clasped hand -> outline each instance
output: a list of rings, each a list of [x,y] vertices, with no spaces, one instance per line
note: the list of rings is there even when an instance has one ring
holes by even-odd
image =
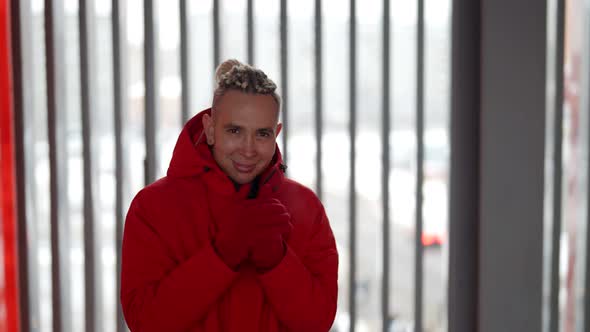
[[[224,220],[218,222],[219,228],[213,243],[216,251],[222,260],[233,270],[238,270],[242,263],[250,261],[259,272],[264,272],[273,268],[281,262],[286,252],[285,239],[292,230],[291,217],[286,208],[280,201],[274,198],[259,198],[235,202],[224,215]]]

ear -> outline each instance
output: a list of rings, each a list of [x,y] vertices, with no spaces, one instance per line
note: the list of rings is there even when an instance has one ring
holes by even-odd
[[[212,145],[213,145],[215,140],[214,137],[214,123],[212,117],[208,114],[204,114],[202,120],[202,122],[206,137],[207,141],[207,144]]]
[[[276,129],[275,138],[278,137],[278,136],[281,131],[282,127],[282,123],[278,123]]]

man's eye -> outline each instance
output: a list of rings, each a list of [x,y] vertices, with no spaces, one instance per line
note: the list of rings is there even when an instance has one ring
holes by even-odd
[[[264,137],[270,137],[270,133],[268,132],[259,132],[259,136]]]
[[[227,131],[232,134],[236,134],[240,131],[236,128],[231,128],[227,130]]]

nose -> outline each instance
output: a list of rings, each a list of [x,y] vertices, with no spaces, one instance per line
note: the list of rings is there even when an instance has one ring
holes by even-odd
[[[244,139],[242,143],[242,153],[244,157],[251,158],[255,156],[256,155],[255,138],[249,135],[244,138]]]

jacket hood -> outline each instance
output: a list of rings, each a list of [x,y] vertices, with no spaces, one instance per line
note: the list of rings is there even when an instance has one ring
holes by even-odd
[[[210,149],[206,142],[202,120],[205,114],[211,114],[210,108],[199,113],[193,117],[186,123],[179,136],[175,147],[167,173],[168,177],[172,178],[195,177],[203,177],[208,186],[220,191],[229,193],[236,191],[234,184],[227,174],[223,172],[214,159]],[[278,145],[275,147],[275,154],[270,164],[267,168],[258,178],[258,185],[262,188],[264,186],[272,187],[272,191],[277,191],[279,183],[282,183],[286,166],[282,164],[282,157]],[[252,184],[249,184],[240,186],[239,192],[249,191]]]

